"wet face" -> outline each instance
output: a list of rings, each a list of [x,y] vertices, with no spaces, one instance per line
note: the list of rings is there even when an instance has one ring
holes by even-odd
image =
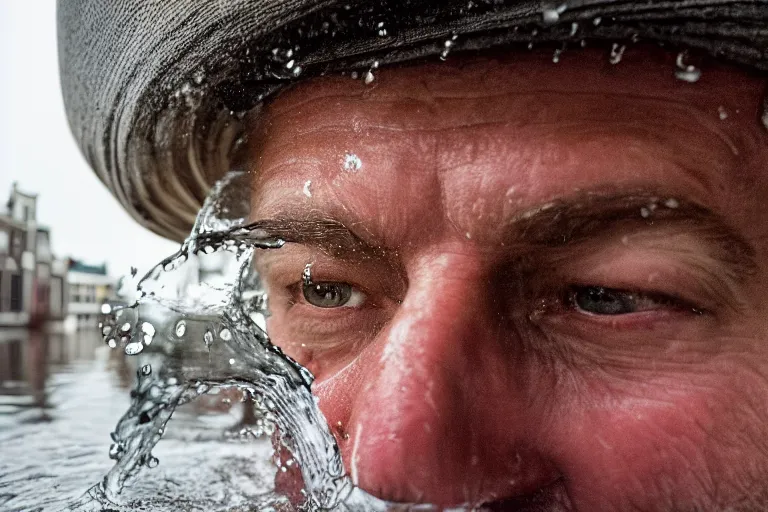
[[[386,500],[443,504],[487,504],[491,510],[687,510],[762,509],[768,501],[768,289],[768,138],[758,121],[764,83],[735,70],[706,68],[694,85],[674,79],[674,58],[638,48],[613,67],[602,52],[572,52],[553,65],[550,53],[462,59],[380,71],[370,87],[346,77],[323,78],[300,85],[276,98],[252,134],[253,215],[290,241],[283,249],[261,253],[256,263],[268,287],[272,315],[267,326],[274,342],[316,374],[314,391],[340,445],[347,470],[362,488]]]

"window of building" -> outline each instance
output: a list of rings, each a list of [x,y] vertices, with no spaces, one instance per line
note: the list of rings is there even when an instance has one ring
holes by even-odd
[[[15,312],[20,312],[22,309],[22,276],[18,274],[12,274],[10,281],[10,311]]]

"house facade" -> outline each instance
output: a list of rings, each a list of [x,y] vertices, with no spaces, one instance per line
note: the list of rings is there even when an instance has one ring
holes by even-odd
[[[39,325],[48,322],[62,322],[66,316],[68,296],[66,278],[68,264],[66,260],[61,260],[54,257],[51,250],[49,229],[37,224],[37,195],[20,191],[14,183],[4,214],[0,212],[0,327],[26,327]]]

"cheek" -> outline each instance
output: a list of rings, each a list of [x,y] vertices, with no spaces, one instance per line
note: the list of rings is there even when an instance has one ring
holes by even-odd
[[[698,370],[649,383],[638,380],[633,386],[616,388],[606,392],[605,382],[589,382],[581,392],[574,413],[564,415],[561,423],[552,430],[554,438],[549,440],[573,490],[575,503],[587,510],[599,508],[607,503],[621,503],[644,509],[674,508],[674,503],[704,503],[716,492],[722,500],[728,492],[738,493],[745,481],[758,482],[764,479],[766,424],[764,405],[767,388],[763,378],[748,372],[690,375]],[[763,390],[758,404],[751,404],[743,398],[757,389]]]

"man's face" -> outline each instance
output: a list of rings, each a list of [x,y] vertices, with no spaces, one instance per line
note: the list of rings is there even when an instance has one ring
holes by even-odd
[[[446,62],[379,71],[371,87],[346,77],[322,78],[302,84],[276,98],[252,133],[253,219],[265,221],[292,243],[257,256],[257,266],[268,288],[272,315],[267,326],[273,341],[317,376],[313,389],[339,443],[347,469],[358,486],[383,499],[445,505],[494,503],[489,508],[503,511],[535,506],[584,510],[756,510],[768,503],[768,273],[768,138],[758,122],[763,83],[734,70],[705,68],[698,84],[674,79],[674,57],[638,47],[613,67],[602,52],[572,52],[553,65],[550,54],[515,54],[498,58],[453,58]]]

